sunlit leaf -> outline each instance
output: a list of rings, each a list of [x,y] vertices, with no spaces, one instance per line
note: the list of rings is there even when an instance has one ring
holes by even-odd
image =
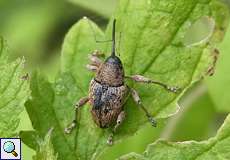
[[[24,74],[23,71],[24,63],[24,59],[17,59],[17,60],[13,62],[7,63],[7,57],[6,44],[4,40],[0,38],[0,136],[3,137],[10,137],[15,135],[17,131],[15,131],[18,126],[19,122],[19,115],[22,111],[24,107],[24,102],[26,101],[30,94],[28,81],[22,78]]]

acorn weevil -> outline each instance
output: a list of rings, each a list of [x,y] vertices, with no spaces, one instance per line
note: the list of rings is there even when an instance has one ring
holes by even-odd
[[[100,128],[104,128],[113,127],[112,134],[108,137],[107,143],[111,145],[113,143],[112,139],[114,134],[125,118],[124,104],[130,93],[136,103],[145,113],[148,119],[155,128],[156,126],[156,121],[143,105],[137,91],[135,89],[131,88],[125,84],[125,79],[130,79],[136,82],[145,83],[150,84],[148,83],[156,84],[161,86],[167,90],[173,92],[177,92],[179,88],[177,87],[170,87],[167,85],[158,81],[153,80],[140,75],[125,76],[123,66],[120,58],[116,56],[115,34],[116,20],[115,18],[113,22],[112,35],[112,50],[111,54],[104,62],[99,58],[102,54],[98,51],[94,51],[89,57],[91,63],[86,67],[90,70],[96,73],[95,77],[91,80],[89,87],[89,95],[80,99],[75,106],[75,111],[79,110],[82,106],[88,102],[92,106],[91,111],[92,117],[94,121]],[[65,133],[70,133],[75,126],[77,122],[76,117],[69,126],[65,127]]]

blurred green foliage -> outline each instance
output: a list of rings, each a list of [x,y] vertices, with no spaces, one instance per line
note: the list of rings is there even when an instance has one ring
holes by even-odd
[[[98,1],[92,0],[83,0],[85,1],[79,0],[69,0],[70,2],[75,3],[75,4],[86,8],[90,10],[94,11],[104,17],[108,18],[112,15],[117,3],[117,0],[102,0]]]
[[[99,16],[99,14],[76,5],[76,6],[71,3],[66,1],[44,0],[39,1],[23,0],[19,0],[5,1],[5,0],[0,2],[0,17],[1,21],[0,28],[0,35],[4,37],[8,41],[12,55],[11,53],[10,59],[14,59],[17,57],[24,56],[27,62],[26,64],[27,66],[26,68],[30,71],[37,67],[42,68],[52,79],[57,71],[59,63],[60,50],[61,46],[64,36],[68,30],[76,21],[84,16],[88,16],[94,18],[96,22],[100,22],[102,28],[106,22],[106,18]],[[114,6],[111,6],[111,11],[113,10]]]
[[[222,113],[229,112],[230,110],[230,105],[229,107],[230,101],[229,95],[230,91],[230,84],[229,86],[230,78],[230,62],[229,64],[230,56],[230,44],[229,46],[230,40],[230,30],[228,30],[223,43],[219,46],[219,50],[220,54],[218,56],[218,60],[217,62],[215,75],[206,80],[207,86],[208,86],[208,90],[217,111]]]
[[[230,115],[228,115],[224,123],[218,131],[216,135],[216,136],[204,141],[198,142],[194,141],[180,142],[169,142],[162,140],[157,141],[157,142],[150,145],[148,147],[144,153],[142,154],[131,153],[121,157],[120,160],[149,160],[147,159],[156,160],[195,160],[222,160],[229,159],[230,155],[229,151],[230,143]]]
[[[10,52],[9,56],[11,60],[24,56],[26,60],[26,70],[31,71],[38,67],[46,73],[51,81],[54,81],[54,77],[58,71],[60,65],[59,58],[60,60],[61,47],[64,36],[72,25],[82,17],[87,16],[96,22],[100,27],[104,29],[108,19],[114,11],[116,0],[105,1],[97,0],[92,1],[90,0],[81,1],[77,0],[61,1],[56,1],[52,0],[46,1],[16,0],[8,1],[4,0],[0,2],[0,34],[7,40],[10,47]],[[228,89],[230,81],[229,77],[230,73],[229,71],[230,65],[229,61],[230,41],[230,31],[228,31],[223,43],[218,46],[220,53],[214,76],[206,78],[204,82],[194,85],[180,100],[181,111],[170,119],[160,121],[157,130],[153,130],[150,126],[146,125],[139,130],[137,134],[118,144],[108,149],[99,159],[114,159],[124,154],[131,152],[141,153],[145,150],[146,146],[161,137],[165,139],[176,141],[189,140],[203,140],[215,135],[216,131],[222,123],[226,115],[229,111],[229,102],[230,88]],[[25,111],[20,115],[21,119],[18,130],[31,130],[32,128],[27,113]],[[27,160],[32,160],[32,156],[36,153],[23,144],[23,157]],[[124,43],[125,36],[124,34],[120,42]],[[48,138],[45,141],[49,144]],[[201,33],[200,31],[195,33]],[[186,101],[191,100],[191,102]]]

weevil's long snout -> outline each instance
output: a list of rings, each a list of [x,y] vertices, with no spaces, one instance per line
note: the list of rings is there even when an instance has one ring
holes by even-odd
[[[111,56],[115,56],[116,48],[116,42],[115,37],[116,23],[116,19],[114,19],[113,22],[112,35],[112,51]]]

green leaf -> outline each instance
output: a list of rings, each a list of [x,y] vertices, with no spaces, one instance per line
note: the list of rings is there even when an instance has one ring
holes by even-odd
[[[141,74],[160,81],[172,86],[178,86],[184,89],[188,88],[192,83],[204,76],[212,58],[211,54],[215,43],[220,41],[223,37],[223,33],[227,27],[228,13],[227,7],[222,3],[215,0],[197,1],[193,0],[183,1],[178,0],[168,1],[158,1],[138,0],[134,1],[128,0],[122,0],[115,15],[117,19],[117,33],[122,32],[120,55],[127,75],[134,74]],[[157,118],[165,118],[170,116],[178,110],[177,102],[182,94],[176,94],[170,93],[158,86],[154,85],[135,84],[133,86],[139,93],[145,106]],[[184,46],[184,37],[190,29],[191,25],[204,16],[211,17],[215,22],[215,29],[208,40],[208,42],[200,43],[198,45]],[[146,117],[133,103],[130,98],[124,107],[128,114],[126,120],[120,129],[123,135],[135,132],[140,125],[146,122]],[[107,37],[111,36],[111,22],[107,32]]]
[[[79,0],[69,0],[70,2],[75,3],[75,4],[83,7],[93,11],[103,16],[104,17],[109,18],[112,14],[115,8],[117,2],[115,1],[117,0],[83,0],[85,1]]]
[[[97,39],[102,40],[103,40],[104,36],[103,32],[91,21],[86,18],[84,18],[74,25],[66,35],[62,49],[61,62],[61,71],[64,72],[70,72],[74,77],[77,82],[78,87],[81,89],[82,93],[87,94],[88,86],[88,85],[93,74],[89,72],[86,68],[86,64],[88,63],[88,55],[94,51],[94,50],[102,48],[105,45],[100,43],[96,44],[93,33],[95,32]]]
[[[19,135],[23,142],[23,143],[28,144],[26,145],[34,150],[36,150],[39,146],[38,141],[37,143],[37,139],[38,139],[40,138],[36,132],[34,131],[20,131]]]
[[[193,0],[185,1],[140,1],[130,1],[126,0],[121,3],[117,13],[115,16],[118,20],[118,32],[121,31],[123,35],[121,53],[121,57],[125,66],[126,74],[142,74],[154,78],[171,85],[176,85],[184,88],[188,86],[203,75],[209,59],[203,59],[210,57],[210,51],[213,47],[206,43],[190,47],[183,46],[183,38],[189,29],[191,25],[201,18],[207,15],[213,18],[216,23],[216,29],[210,41],[213,42],[221,38],[223,38],[216,34],[220,32],[220,25],[225,29],[225,23],[217,21],[222,13],[217,12],[221,7],[225,15],[221,18],[225,19],[228,14],[228,9],[219,2],[214,0],[210,1],[197,1]],[[160,87],[156,86],[142,85],[136,85],[137,89],[140,90],[141,96],[146,105],[150,108],[157,117],[162,118],[166,117],[175,110],[174,104],[178,95],[171,94],[167,92]]]
[[[127,155],[121,157],[120,160],[137,160],[135,159],[141,160],[139,159],[148,160],[167,160],[165,159],[172,160],[220,160],[229,159],[230,157],[229,147],[230,145],[230,115],[228,115],[224,123],[220,129],[218,131],[216,136],[205,141],[198,142],[194,141],[176,142],[169,142],[161,140],[157,141],[157,142],[150,145],[148,147],[144,153],[142,154],[131,153]]]
[[[64,129],[65,125],[71,121],[73,115],[72,113],[73,109],[72,106],[72,102],[78,97],[75,97],[76,93],[80,91],[76,87],[74,79],[69,75],[64,75],[56,80],[58,81],[53,85],[47,81],[47,79],[39,73],[34,72],[31,79],[31,86],[30,86],[32,93],[32,99],[26,102],[25,106],[30,118],[32,122],[33,128],[36,130],[39,137],[45,137],[46,133],[53,127],[53,133],[51,138],[54,146],[55,152],[58,152],[59,158],[68,160],[75,159],[76,155],[74,148],[74,143],[75,136],[73,135],[69,136],[64,134]],[[29,141],[24,140],[25,143]]]
[[[50,130],[45,137],[44,140],[39,142],[39,147],[36,154],[33,158],[33,160],[57,160],[57,156],[58,157],[56,153],[55,155],[55,151],[54,153],[52,142],[51,143],[52,130]]]
[[[71,160],[77,157],[81,157],[82,159],[86,159],[94,154],[96,148],[100,150],[102,146],[107,146],[106,141],[107,136],[103,136],[103,131],[97,128],[95,124],[91,122],[91,117],[89,116],[81,117],[81,120],[78,125],[77,129],[73,131],[71,135],[64,134],[64,129],[67,124],[71,122],[74,116],[73,108],[73,104],[76,100],[80,98],[79,95],[82,92],[77,87],[76,83],[74,79],[70,74],[66,73],[59,76],[56,80],[55,84],[50,84],[45,77],[38,73],[33,73],[31,80],[32,99],[26,103],[26,108],[32,122],[34,128],[38,133],[38,137],[44,137],[47,131],[52,127],[54,128],[53,132],[52,141],[55,150],[58,154],[60,159]],[[82,114],[89,114],[88,108],[85,108],[82,110]],[[35,146],[34,144],[28,143],[29,140],[23,140],[24,143],[28,144],[34,148]],[[21,138],[27,139],[27,136],[21,136]],[[30,140],[31,138],[32,135],[27,134]]]
[[[0,36],[0,65],[6,64],[8,59],[7,55],[8,51],[8,48],[5,40],[3,40],[5,39]]]
[[[216,114],[214,106],[210,97],[204,84],[199,84],[182,97],[179,103],[181,107],[181,110],[174,116],[169,118],[166,127],[163,132],[161,138],[166,139],[172,141],[176,141],[195,140],[199,141],[207,138],[213,135],[215,135],[215,133],[219,126],[217,128],[216,126],[210,124],[213,124],[216,119]],[[193,118],[196,117],[195,119]]]
[[[6,53],[7,54],[6,44],[4,40],[0,38],[0,93],[0,136],[3,137],[9,137],[14,136],[19,123],[19,114],[22,112],[24,104],[30,94],[28,81],[22,79],[23,74],[24,60],[22,59],[18,59],[15,61],[10,63],[6,63],[7,59]]]
[[[172,1],[165,0],[161,1],[137,0],[133,1],[127,0],[121,0],[115,16],[117,19],[117,33],[122,32],[121,47],[121,58],[124,64],[126,74],[143,74],[151,78],[154,78],[170,85],[177,85],[183,89],[189,87],[191,83],[199,79],[204,73],[209,63],[210,55],[210,51],[214,42],[218,41],[224,36],[218,34],[225,30],[226,24],[219,20],[220,15],[226,20],[226,7],[216,0],[208,1],[197,1],[193,0],[183,1],[176,0]],[[102,130],[95,125],[91,117],[89,105],[84,106],[78,114],[78,120],[77,127],[71,135],[65,135],[63,129],[70,123],[74,116],[74,103],[82,97],[88,95],[88,85],[94,74],[88,72],[85,67],[88,62],[87,56],[95,49],[104,51],[108,57],[110,50],[106,44],[96,44],[93,34],[95,32],[97,39],[102,40],[111,39],[110,29],[111,23],[109,26],[105,36],[99,28],[92,22],[84,18],[72,27],[65,38],[62,51],[61,64],[61,74],[57,78],[54,84],[49,83],[45,77],[38,72],[34,73],[31,81],[32,99],[26,103],[26,108],[28,112],[34,128],[38,133],[40,137],[44,137],[47,132],[50,128],[54,128],[52,139],[54,149],[58,154],[58,158],[68,160],[77,159],[96,159],[109,146],[105,143],[109,134],[109,130]],[[170,93],[158,86],[150,85],[134,85],[128,83],[139,91],[145,105],[150,112],[159,119],[168,117],[177,111],[176,103],[178,99],[182,94],[176,94]],[[186,47],[183,43],[183,37],[189,29],[189,25],[205,15],[212,16],[216,24],[216,29],[210,37],[209,43],[202,43],[196,46]],[[116,134],[115,140],[120,140],[125,137],[132,135],[144,124],[148,121],[143,112],[129,99],[125,105],[125,109],[127,117],[123,124]],[[92,29],[89,24],[91,22]]]
[[[230,58],[230,53],[229,55],[230,49],[229,43],[230,39],[230,29],[228,29],[228,31],[224,40],[222,44],[218,47],[220,50],[220,54],[217,62],[215,74],[214,73],[213,77],[207,79],[206,82],[210,95],[212,99],[215,104],[217,111],[222,112],[230,112],[229,104],[230,102],[229,96],[230,92],[230,88],[229,84],[230,78],[229,70],[230,66],[229,62],[228,62]],[[215,55],[213,56],[217,56],[219,55]]]

